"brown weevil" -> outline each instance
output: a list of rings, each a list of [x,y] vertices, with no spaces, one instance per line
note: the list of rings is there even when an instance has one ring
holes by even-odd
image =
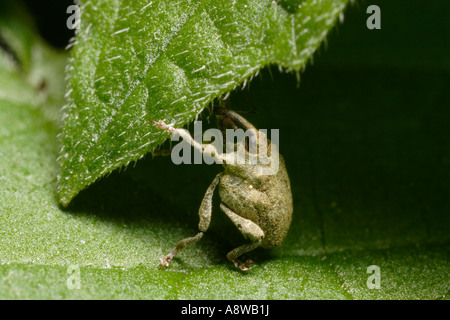
[[[252,133],[247,141],[251,140],[256,143],[257,150],[248,147],[244,141],[243,148],[235,145],[234,152],[221,153],[211,144],[201,144],[194,140],[186,129],[175,129],[161,121],[152,123],[158,128],[180,136],[187,142],[200,151],[220,160],[224,167],[224,172],[218,174],[208,188],[199,208],[199,228],[200,232],[196,235],[179,241],[171,253],[162,258],[159,267],[168,266],[175,254],[181,249],[200,240],[210,225],[212,210],[212,199],[215,188],[219,185],[219,193],[221,200],[220,208],[227,215],[240,231],[250,242],[234,249],[227,254],[227,258],[237,267],[244,271],[249,270],[253,262],[249,259],[244,263],[237,259],[242,255],[259,247],[268,248],[280,245],[286,236],[291,223],[293,208],[292,196],[289,179],[282,156],[278,152],[278,147],[269,142],[264,132],[259,131],[242,116],[231,110],[224,108],[215,108],[213,113],[224,118],[236,128],[236,124]],[[240,156],[246,161],[235,161]]]

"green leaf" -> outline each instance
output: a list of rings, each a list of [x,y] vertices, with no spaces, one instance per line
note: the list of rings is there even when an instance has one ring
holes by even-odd
[[[64,102],[63,82],[66,54],[50,50],[37,36],[15,1],[1,1],[0,13],[5,12],[5,4],[16,4],[8,14],[20,28],[7,40],[22,66],[0,48],[0,299],[374,299],[449,299],[449,195],[450,164],[448,90],[449,68],[430,68],[423,56],[410,49],[409,61],[416,61],[393,70],[388,54],[373,67],[366,62],[374,53],[402,50],[404,44],[393,46],[380,36],[361,28],[360,17],[365,17],[365,10],[352,7],[335,43],[304,73],[300,89],[293,75],[273,71],[273,80],[265,70],[261,81],[253,81],[250,94],[261,113],[248,117],[258,128],[280,128],[280,146],[291,180],[295,208],[292,226],[283,246],[270,250],[257,250],[249,255],[255,262],[254,268],[245,274],[237,270],[226,260],[225,253],[245,241],[215,203],[211,228],[197,245],[183,249],[168,270],[158,270],[157,264],[179,239],[195,234],[198,221],[197,211],[204,192],[214,176],[221,169],[217,166],[175,166],[167,158],[144,159],[123,172],[115,172],[95,183],[75,198],[68,209],[61,209],[56,192],[59,110]],[[403,5],[385,2],[383,28],[402,35],[406,45],[422,46],[433,33],[404,34],[400,32],[407,21],[400,13]],[[354,41],[373,50],[359,57],[358,69],[341,63],[352,51]],[[371,265],[380,266],[381,289],[369,289],[367,268]],[[80,289],[70,289],[71,270],[79,267]],[[448,12],[448,1],[428,18],[435,20]],[[420,18],[424,11],[412,5],[407,14]],[[245,98],[234,92],[230,98],[238,105],[245,105]],[[11,25],[1,17],[0,34]],[[437,61],[448,62],[447,50],[443,50]],[[25,33],[32,34],[25,44]]]
[[[61,172],[59,177],[58,190],[61,203],[66,206],[80,191],[105,174],[139,159],[169,138],[167,133],[160,132],[150,124],[151,120],[163,120],[176,126],[182,126],[194,120],[215,99],[228,93],[253,76],[263,67],[272,64],[292,70],[300,70],[319,46],[345,7],[347,0],[300,0],[280,1],[254,0],[170,1],[162,0],[149,2],[144,0],[130,2],[97,0],[84,2],[82,8],[81,30],[78,34],[70,69],[67,93],[68,104],[65,110],[64,129],[61,136],[62,146],[60,157]]]

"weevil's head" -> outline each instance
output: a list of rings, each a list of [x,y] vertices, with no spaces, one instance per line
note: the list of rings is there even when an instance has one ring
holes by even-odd
[[[226,173],[231,174],[252,182],[256,185],[264,184],[275,174],[278,172],[279,164],[279,156],[277,146],[272,144],[267,138],[264,132],[260,132],[253,130],[242,140],[232,144],[229,142],[227,150],[223,158],[224,159],[223,163]]]

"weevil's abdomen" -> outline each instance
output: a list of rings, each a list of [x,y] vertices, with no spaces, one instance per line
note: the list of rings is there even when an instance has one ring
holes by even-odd
[[[286,236],[291,223],[293,208],[292,196],[289,179],[284,163],[283,159],[280,155],[279,169],[277,174],[270,176],[266,176],[262,179],[257,179],[259,183],[250,182],[248,177],[238,176],[232,168],[228,168],[221,177],[219,188],[219,194],[223,202],[232,210],[237,214],[256,223],[264,232],[264,237],[262,241],[262,247],[271,247],[280,245]],[[249,170],[245,171],[248,175]]]

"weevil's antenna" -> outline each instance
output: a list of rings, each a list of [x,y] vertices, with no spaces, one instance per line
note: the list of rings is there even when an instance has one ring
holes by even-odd
[[[241,113],[247,113],[258,114],[259,112],[258,108],[256,106],[251,99],[248,93],[248,88],[245,88],[243,91],[245,97],[248,103],[249,103],[252,108],[252,110],[250,111],[241,111]]]
[[[257,107],[250,97],[249,93],[249,88],[247,87],[243,87],[242,91],[246,100],[250,106],[252,110],[234,110],[234,112],[244,114],[258,114],[259,112],[258,108]],[[219,106],[226,109],[230,109],[230,100],[229,96],[227,96],[220,100],[219,101]],[[214,107],[214,105],[212,109],[216,108]]]
[[[235,111],[226,108],[220,107],[215,107],[213,111],[214,114],[223,117],[222,120],[226,118],[238,123],[243,127],[247,129],[256,129],[253,125]]]
[[[233,127],[234,130],[238,129],[237,123],[242,127],[246,129],[256,130],[256,128],[249,122],[239,114],[241,113],[254,114],[260,113],[256,106],[250,98],[248,94],[248,88],[244,88],[243,90],[245,98],[250,105],[253,110],[240,111],[230,110],[230,100],[229,96],[228,96],[221,100],[219,100],[219,107],[213,106],[212,111],[216,116],[218,127],[221,130],[223,137],[226,137],[226,127],[229,126]],[[258,134],[257,137],[258,140]]]
[[[230,102],[229,98],[225,98],[227,99],[221,100],[220,99],[219,106],[214,106],[212,112],[212,113],[216,115],[216,116],[218,127],[222,133],[222,136],[225,137],[226,135],[226,128],[229,124],[230,125],[236,130],[237,128],[232,119],[217,113],[216,110],[221,109],[225,110],[229,110],[230,108]]]

